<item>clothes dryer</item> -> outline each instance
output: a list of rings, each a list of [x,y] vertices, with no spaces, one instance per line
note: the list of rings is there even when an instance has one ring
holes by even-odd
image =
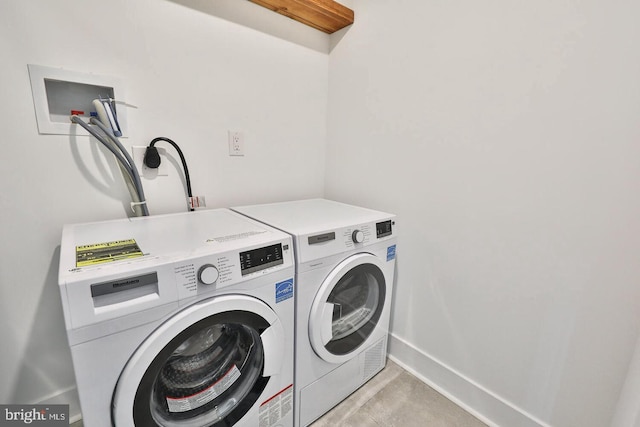
[[[294,265],[292,243],[289,235],[225,209],[64,226],[61,245],[59,281],[63,308],[85,427],[185,426],[289,427],[293,425],[293,375]]]
[[[322,199],[307,200],[231,208],[236,211],[289,233],[293,236],[296,259],[296,287],[295,419],[296,425],[307,426],[365,383],[385,366],[390,309],[394,275],[397,240],[394,215]]]

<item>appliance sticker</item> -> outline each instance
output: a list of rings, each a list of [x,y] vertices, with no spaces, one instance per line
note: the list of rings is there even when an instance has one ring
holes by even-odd
[[[143,254],[135,240],[135,239],[122,240],[81,246],[76,246],[76,267],[83,267],[126,259],[134,258],[143,256]]]
[[[262,234],[267,232],[265,229],[260,231],[252,231],[231,235],[222,236],[210,238],[205,241],[208,243],[214,242],[218,243],[222,243],[235,240],[244,239],[256,235]]]
[[[201,407],[214,399],[220,395],[230,387],[241,375],[240,371],[234,364],[226,374],[215,383],[209,387],[201,391],[187,397],[175,398],[167,397],[166,399],[169,411],[172,412],[186,412]]]
[[[293,278],[281,282],[275,283],[275,293],[276,303],[279,303],[293,297],[294,287]]]
[[[387,261],[391,261],[391,260],[395,259],[396,255],[396,246],[395,244],[393,245],[388,247],[387,250]]]
[[[292,411],[293,401],[293,383],[265,401],[260,405],[259,412],[259,427],[271,427],[275,425],[284,417]]]

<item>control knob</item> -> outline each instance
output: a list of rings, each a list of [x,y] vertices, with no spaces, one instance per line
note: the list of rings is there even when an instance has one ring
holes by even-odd
[[[354,243],[362,243],[364,240],[364,233],[361,231],[357,229],[352,232],[352,239]]]
[[[217,280],[219,276],[219,272],[215,266],[211,264],[206,264],[201,266],[198,272],[198,279],[202,284],[206,285],[210,285],[214,284]]]

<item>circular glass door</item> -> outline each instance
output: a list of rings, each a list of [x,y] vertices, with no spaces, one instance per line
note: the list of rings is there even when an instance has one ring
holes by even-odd
[[[215,425],[229,416],[235,411],[239,411],[241,417],[253,404],[267,384],[265,380],[260,381],[264,360],[264,352],[259,334],[269,326],[264,320],[245,311],[208,317],[184,331],[168,344],[152,362],[141,382],[134,405],[134,421],[137,426],[151,417],[157,425],[166,427]]]
[[[137,352],[143,352],[140,357],[133,356],[122,374],[114,395],[114,420],[117,426],[119,416],[128,420],[127,425],[132,421],[135,426],[185,427],[190,426],[232,426],[246,414],[254,405],[267,385],[269,378],[264,371],[267,358],[276,356],[269,348],[273,343],[262,339],[264,333],[270,328],[281,327],[253,310],[249,311],[240,309],[211,313],[209,308],[186,327],[171,327],[178,332],[171,336],[161,327],[152,334]],[[124,405],[132,408],[132,415],[125,410],[118,415],[118,405]],[[151,341],[148,349],[143,348],[147,341]],[[159,341],[155,340],[168,336],[174,337]],[[188,322],[188,316],[184,317],[181,323]],[[137,385],[132,383],[139,377]]]
[[[340,362],[349,358],[351,353],[362,345],[376,328],[384,306],[386,293],[386,286],[381,262],[374,256],[368,253],[354,255],[341,263],[329,274],[321,286],[312,306],[309,322],[309,334],[312,346],[317,354],[327,361]]]

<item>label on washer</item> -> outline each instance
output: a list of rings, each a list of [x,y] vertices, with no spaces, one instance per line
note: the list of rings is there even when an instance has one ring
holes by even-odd
[[[262,403],[259,409],[259,427],[272,427],[288,414],[292,411],[293,403],[293,384],[290,385]]]
[[[275,284],[275,295],[276,303],[279,303],[293,297],[294,287],[293,282],[293,278],[286,280]]]
[[[184,412],[198,408],[208,403],[220,395],[230,387],[241,375],[241,373],[235,364],[226,374],[210,387],[190,396],[178,398],[173,398],[167,397],[166,399],[169,411],[172,412]]]
[[[210,238],[205,241],[208,242],[224,243],[230,241],[238,240],[247,238],[255,235],[262,234],[267,232],[268,231],[264,230],[259,231],[252,231],[236,234],[216,237]]]
[[[392,245],[387,248],[387,261],[391,261],[391,260],[395,259],[396,255],[396,245]]]
[[[134,238],[127,240],[123,240],[80,246],[76,246],[76,267],[81,267],[99,264],[138,257],[144,256]]]

